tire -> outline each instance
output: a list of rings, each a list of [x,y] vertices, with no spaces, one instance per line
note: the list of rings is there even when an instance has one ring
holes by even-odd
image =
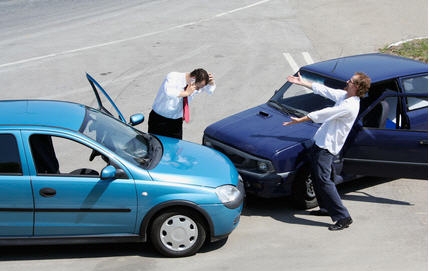
[[[292,186],[292,198],[294,206],[299,209],[310,209],[318,206],[318,203],[315,194],[312,181],[311,174],[308,169],[302,169],[295,179]]]
[[[180,257],[191,256],[198,252],[201,247],[204,243],[206,238],[206,230],[200,216],[191,211],[183,209],[179,209],[175,210],[170,210],[159,215],[153,221],[150,232],[150,239],[152,244],[157,251],[165,256],[172,257]]]

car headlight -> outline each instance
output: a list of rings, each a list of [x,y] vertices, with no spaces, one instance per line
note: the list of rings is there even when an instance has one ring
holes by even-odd
[[[249,161],[247,169],[254,172],[263,174],[275,172],[273,165],[270,160],[255,159],[249,160]]]
[[[222,185],[224,186],[217,187],[215,191],[219,199],[227,208],[234,209],[240,206],[243,200],[244,195],[243,194],[238,188],[232,185]]]
[[[259,170],[263,172],[265,172],[269,171],[269,166],[267,162],[261,161],[257,161],[257,165]]]
[[[203,140],[203,145],[207,146],[211,148],[213,148],[214,147],[212,143],[211,144],[211,140],[210,142],[204,135]]]

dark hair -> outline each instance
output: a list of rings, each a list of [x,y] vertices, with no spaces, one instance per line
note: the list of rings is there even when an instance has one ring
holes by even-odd
[[[371,80],[369,76],[362,72],[357,72],[354,74],[358,76],[358,78],[359,79],[355,80],[355,84],[357,87],[358,88],[357,95],[358,96],[362,98],[367,93],[369,89],[371,84]]]
[[[191,77],[195,77],[195,82],[198,83],[204,81],[205,81],[205,84],[208,84],[209,80],[209,76],[206,70],[199,68],[198,69],[194,69],[190,74]]]

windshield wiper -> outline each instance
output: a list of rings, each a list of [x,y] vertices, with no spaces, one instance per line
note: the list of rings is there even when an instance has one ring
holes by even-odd
[[[307,114],[304,111],[300,110],[287,106],[286,106],[275,100],[269,100],[270,105],[283,112],[290,116],[292,115],[295,116],[301,117]]]
[[[305,111],[290,107],[284,107],[284,110],[288,112],[288,114],[293,114],[294,116],[301,117],[306,115],[307,113]]]
[[[274,100],[270,99],[272,100],[269,100],[270,105],[276,108],[276,109],[283,110],[283,106],[278,101]]]

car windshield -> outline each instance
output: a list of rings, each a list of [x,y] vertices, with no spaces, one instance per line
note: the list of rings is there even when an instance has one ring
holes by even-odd
[[[143,133],[127,125],[92,108],[87,108],[86,115],[80,130],[80,132],[96,141],[126,160],[145,169],[153,168],[160,160],[162,153],[162,145],[156,138],[148,134]]]
[[[268,102],[268,104],[280,111],[289,115],[301,117],[306,115],[310,112],[322,109],[326,107],[335,105],[333,101],[313,93],[313,91],[305,87],[286,82],[275,94]],[[327,78],[314,74],[303,71],[300,72],[304,80],[323,84],[329,87],[343,89],[346,83],[340,81]]]

